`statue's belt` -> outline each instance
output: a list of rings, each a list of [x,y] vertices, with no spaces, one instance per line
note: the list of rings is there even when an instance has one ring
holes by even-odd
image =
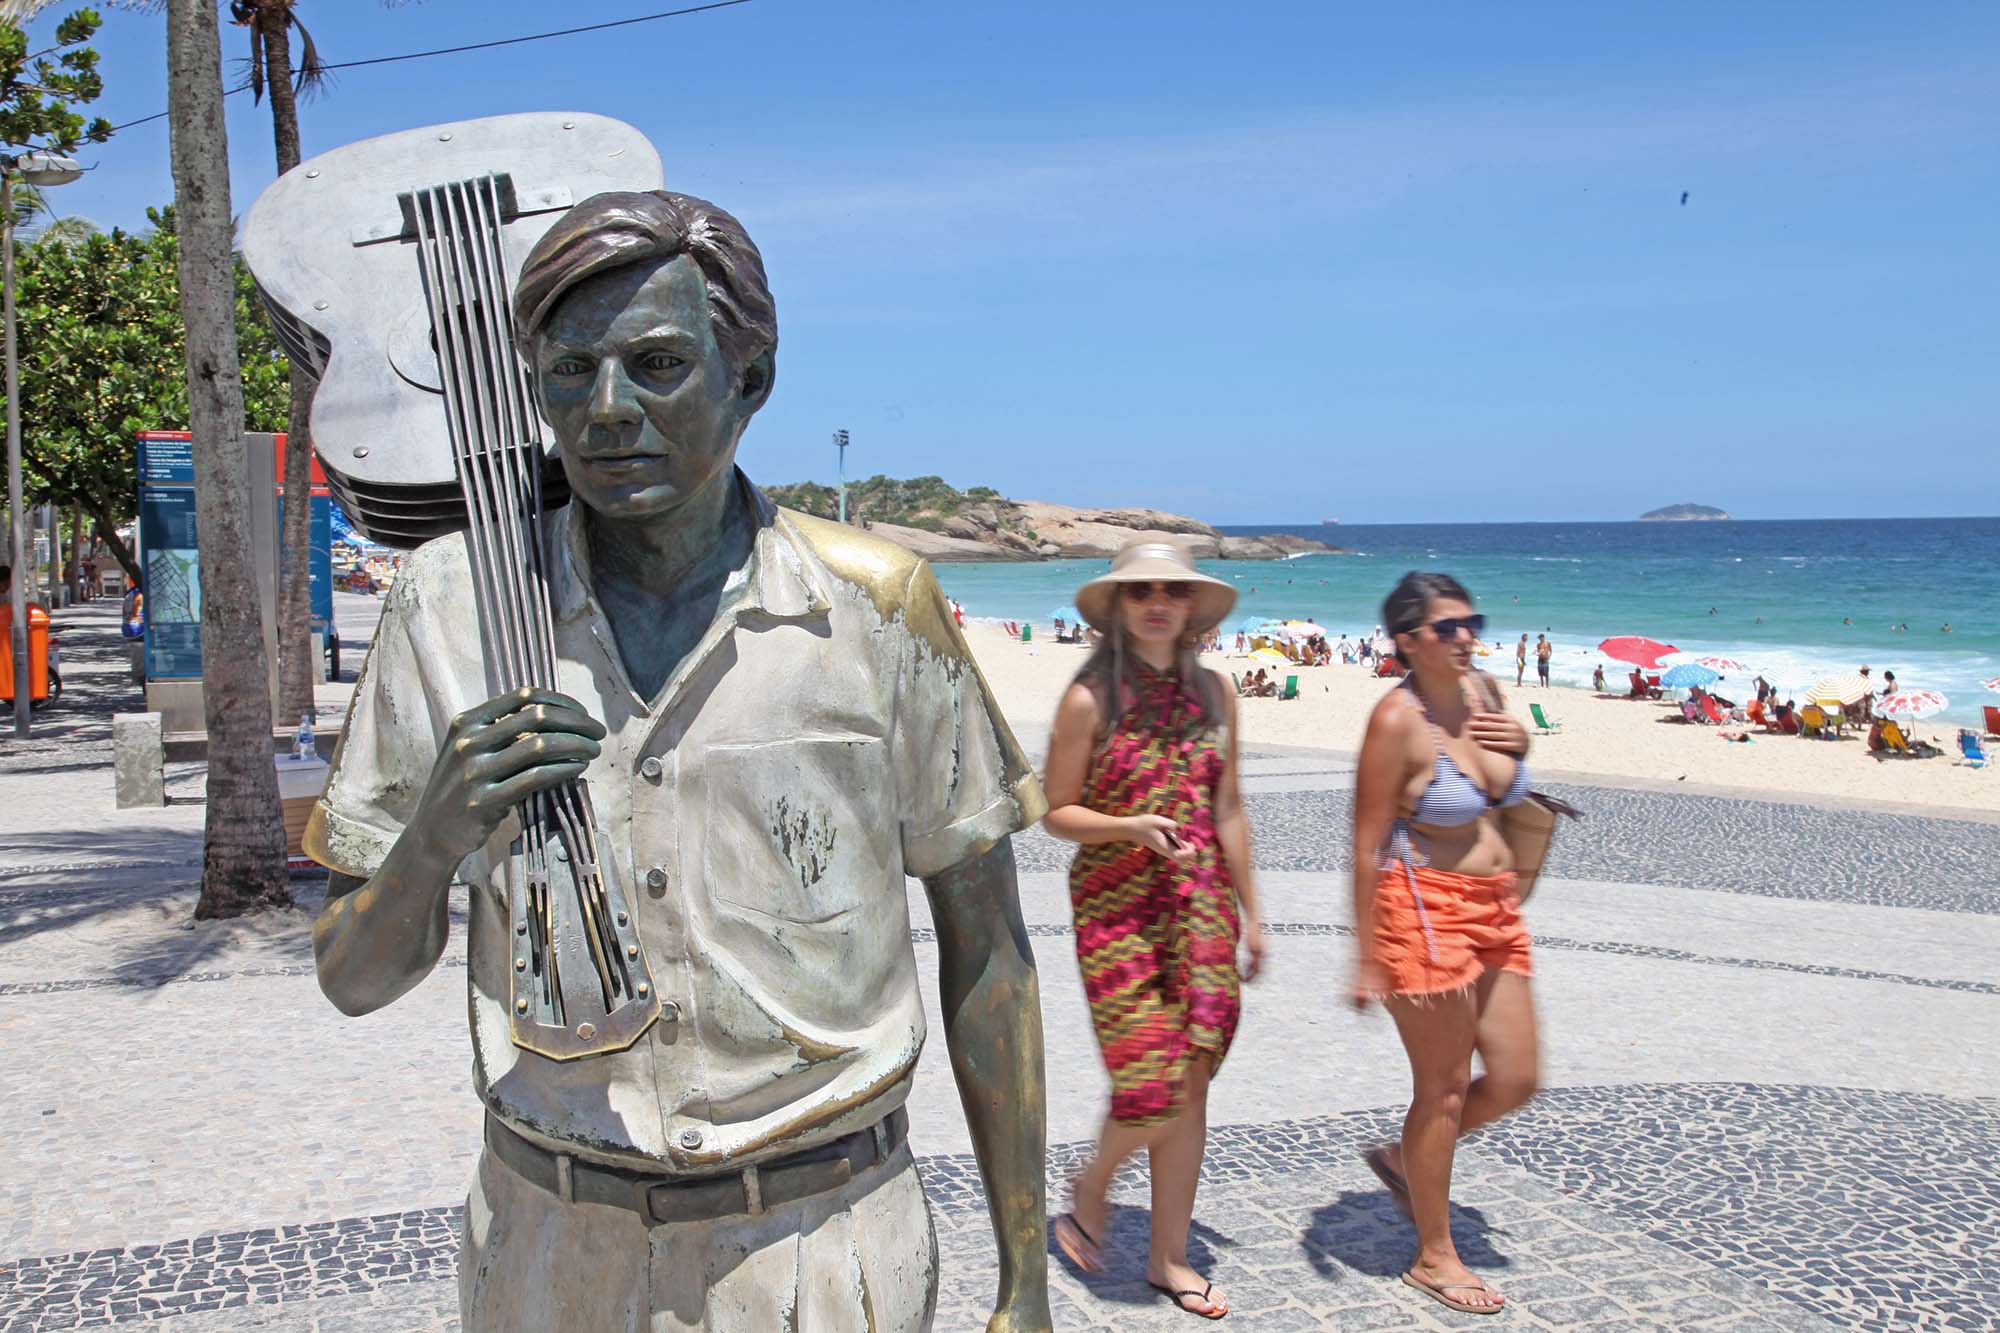
[[[624,1208],[642,1215],[652,1225],[752,1214],[838,1188],[863,1171],[888,1159],[907,1139],[907,1112],[901,1107],[871,1127],[774,1161],[714,1175],[672,1176],[616,1167],[551,1151],[521,1136],[489,1112],[486,1118],[485,1142],[497,1158],[525,1180],[562,1200]]]

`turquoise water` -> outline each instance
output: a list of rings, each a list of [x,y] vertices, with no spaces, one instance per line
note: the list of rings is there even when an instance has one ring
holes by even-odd
[[[1557,645],[1552,674],[1560,682],[1583,686],[1600,660],[1615,678],[1619,669],[1594,648],[1612,635],[1639,634],[1664,640],[1692,653],[1725,655],[1801,684],[1824,674],[1870,665],[1876,677],[1891,668],[1904,688],[1934,688],[1952,699],[1940,722],[1977,722],[1982,704],[2000,704],[1979,682],[2000,675],[2000,518],[1588,524],[1364,525],[1224,528],[1233,533],[1288,531],[1337,543],[1357,553],[1273,562],[1204,562],[1204,570],[1235,584],[1242,595],[1229,624],[1248,616],[1309,617],[1337,633],[1366,634],[1379,622],[1381,598],[1409,568],[1441,569],[1465,582],[1489,618],[1488,641],[1547,632]],[[1109,567],[1103,559],[1026,564],[940,564],[939,580],[973,617],[1034,620],[1040,631],[1082,582]]]

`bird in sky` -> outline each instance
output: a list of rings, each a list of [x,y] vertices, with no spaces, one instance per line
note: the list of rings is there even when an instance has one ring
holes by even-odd
[[[1683,191],[1680,196],[1680,205],[1685,206],[1688,201],[1691,193],[1687,191]]]

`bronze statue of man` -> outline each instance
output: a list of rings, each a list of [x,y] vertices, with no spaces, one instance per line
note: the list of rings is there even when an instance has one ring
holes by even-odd
[[[947,1042],[987,1187],[1001,1263],[994,1329],[1047,1329],[1042,1046],[1037,981],[1018,905],[1009,835],[1041,816],[1044,799],[923,561],[854,529],[776,509],[734,466],[740,435],[773,389],[776,317],[759,253],[736,219],[704,200],[661,192],[601,194],[576,206],[533,248],[515,291],[516,328],[573,497],[547,521],[559,688],[488,698],[465,540],[434,540],[410,558],[388,599],[307,844],[335,878],[313,934],[321,988],[347,1014],[386,1006],[429,974],[446,945],[448,887],[457,875],[471,886],[468,956],[476,1087],[487,1108],[485,1146],[466,1210],[460,1284],[468,1330],[911,1330],[929,1327],[937,1296],[936,1246],[902,1110],[926,1031],[907,919],[906,873],[923,880],[936,918]],[[507,864],[517,802],[580,775],[586,779],[661,998],[661,1016],[631,1049],[558,1062],[510,1040]]]

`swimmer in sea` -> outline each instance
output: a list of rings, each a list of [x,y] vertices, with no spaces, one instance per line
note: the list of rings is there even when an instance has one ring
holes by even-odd
[[[1853,623],[1851,617],[1843,617],[1843,625],[1851,626]]]
[[[1953,632],[1952,626],[1948,623],[1941,625],[1940,632],[1948,634]]]

